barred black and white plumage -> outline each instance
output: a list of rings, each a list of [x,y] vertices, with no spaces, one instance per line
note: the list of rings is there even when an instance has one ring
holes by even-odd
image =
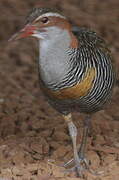
[[[93,82],[93,84],[90,90],[87,94],[87,95],[81,97],[77,99],[66,99],[61,101],[59,100],[55,100],[55,108],[58,108],[61,112],[65,112],[66,113],[70,111],[79,111],[89,113],[97,111],[103,108],[103,106],[110,98],[114,84],[115,80],[115,73],[113,67],[112,58],[105,42],[102,38],[101,38],[94,32],[84,28],[77,28],[77,30],[72,32],[75,34],[79,41],[79,48],[77,49],[69,49],[68,54],[70,59],[71,65],[71,69],[63,81],[59,84],[57,84],[53,86],[54,90],[59,90],[63,88],[66,88],[74,86],[82,81],[85,76],[85,75],[90,68],[94,68],[96,72],[96,76]]]
[[[93,67],[95,68],[96,72],[96,76],[92,87],[90,91],[86,96],[81,98],[82,103],[83,101],[84,107],[84,111],[90,112],[91,111],[102,108],[102,105],[108,100],[112,93],[112,89],[114,85],[115,79],[115,75],[112,63],[112,58],[106,44],[102,38],[98,37],[96,33],[83,28],[80,28],[78,34],[77,32],[77,37],[78,37],[81,44],[81,46],[79,49],[79,53],[80,58],[78,58],[84,62],[81,64],[85,64],[86,62],[87,68],[87,69]],[[82,57],[80,54],[83,54]]]

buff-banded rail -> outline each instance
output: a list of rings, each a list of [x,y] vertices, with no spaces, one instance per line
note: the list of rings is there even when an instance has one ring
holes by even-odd
[[[89,165],[86,159],[85,154],[85,148],[90,125],[91,118],[91,114],[104,108],[104,106],[110,99],[114,85],[115,79],[115,73],[113,69],[112,60],[110,52],[107,47],[107,45],[103,39],[99,37],[96,33],[86,28],[74,26],[70,23],[66,17],[56,10],[51,8],[42,8],[38,7],[33,9],[27,17],[25,25],[21,30],[10,38],[10,41],[16,40],[30,36],[36,37],[39,41],[39,62],[38,60],[39,78],[40,86],[43,93],[46,97],[49,103],[55,109],[60,113],[65,120],[68,126],[70,136],[71,136],[73,147],[74,158],[68,162],[63,165],[66,167],[72,163],[75,163],[71,170],[76,170],[77,176],[81,176],[82,172],[85,168],[90,171]],[[72,120],[72,112],[75,111],[82,113],[84,113],[88,116],[84,120],[84,127],[82,139],[81,144],[79,150],[77,147],[77,129],[75,125]]]

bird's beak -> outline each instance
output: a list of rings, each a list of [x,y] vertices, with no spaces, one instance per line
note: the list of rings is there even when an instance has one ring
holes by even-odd
[[[28,24],[26,26],[17,33],[16,33],[7,41],[13,41],[18,40],[22,38],[29,37],[27,36],[32,36],[33,35],[35,30],[36,30],[36,27],[34,25]]]

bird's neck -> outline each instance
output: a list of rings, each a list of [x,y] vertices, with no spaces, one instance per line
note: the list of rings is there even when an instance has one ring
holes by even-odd
[[[69,34],[69,32],[65,31],[64,30],[60,36],[54,36],[52,39],[42,40],[39,41],[39,50],[40,54],[39,59],[39,67],[40,77],[43,82],[46,86],[47,87],[55,90],[63,87],[68,86],[69,78],[70,76],[70,79],[73,74],[72,72],[73,70],[73,63],[75,63],[76,56],[76,52],[73,47],[72,49],[71,47],[72,41],[74,37]]]

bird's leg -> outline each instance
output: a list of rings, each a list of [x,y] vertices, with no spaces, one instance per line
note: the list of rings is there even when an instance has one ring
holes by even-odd
[[[78,153],[76,145],[77,130],[77,129],[73,122],[72,121],[72,116],[70,112],[68,115],[63,115],[63,117],[68,125],[69,133],[72,139],[73,146],[74,152],[74,159],[70,159],[72,160],[66,163],[64,163],[66,164],[62,166],[65,167],[72,163],[74,160],[75,158],[76,163],[78,158]],[[49,163],[53,163],[55,161],[53,160],[48,160]]]
[[[90,124],[90,119],[88,118],[86,118],[84,122],[83,134],[81,144],[79,148],[77,146],[77,149],[79,149],[78,152],[78,154],[79,158],[83,160],[84,158],[85,160],[84,156],[85,158],[85,152],[87,140],[88,133]],[[71,160],[67,162],[64,166],[66,167],[75,161],[73,160],[75,159],[71,159]]]
[[[77,133],[77,129],[73,122],[72,121],[71,114],[67,115],[69,116],[65,116],[65,120],[67,121],[69,132],[70,135],[72,140],[74,152],[74,158],[77,159],[78,157],[77,147],[76,144]]]
[[[96,172],[89,167],[89,163],[85,157],[86,146],[87,142],[88,132],[89,134],[90,123],[91,119],[89,115],[88,115],[84,122],[83,136],[82,139],[80,147],[78,153],[79,158],[80,162],[80,165],[81,163],[84,167],[86,169],[92,174],[96,176],[102,174],[103,172],[104,171]]]
[[[72,169],[75,169],[78,177],[79,176],[80,176],[81,169],[79,155],[78,154],[76,142],[77,134],[77,129],[73,122],[72,123],[72,119],[71,114],[69,114],[66,116],[65,114],[64,118],[68,125],[69,133],[71,137],[73,145],[74,157],[75,167]],[[71,160],[69,164],[68,162],[69,165],[73,160]],[[83,144],[82,147],[83,149]]]
[[[81,160],[83,164],[84,163],[86,168],[89,169],[89,166],[87,160],[85,158],[85,153],[87,141],[88,134],[90,125],[90,117],[88,116],[84,121],[84,123],[83,134],[81,143],[78,154],[79,156],[80,162]]]
[[[87,138],[89,130],[90,122],[90,118],[89,116],[85,119],[84,124],[83,134],[81,144],[78,152],[76,143],[77,133],[77,129],[73,122],[72,123],[72,119],[71,114],[66,115],[68,116],[64,116],[64,118],[66,121],[68,125],[70,135],[72,139],[74,155],[74,159],[71,159],[69,162],[65,163],[64,167],[68,167],[67,166],[73,163],[75,163],[74,167],[70,169],[72,170],[76,170],[77,176],[82,176],[82,171],[86,169],[90,171],[91,173],[96,175],[96,173],[92,171],[89,167],[88,161],[86,160],[85,156],[85,152],[87,140]]]

